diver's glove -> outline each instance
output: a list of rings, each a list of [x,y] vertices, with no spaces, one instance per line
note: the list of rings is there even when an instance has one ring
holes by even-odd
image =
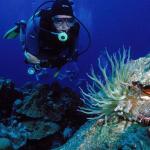
[[[33,64],[35,63],[30,63],[25,57],[24,61],[26,64],[30,64],[37,67],[38,68],[48,68],[50,65],[48,60],[40,60],[40,62],[38,63]]]

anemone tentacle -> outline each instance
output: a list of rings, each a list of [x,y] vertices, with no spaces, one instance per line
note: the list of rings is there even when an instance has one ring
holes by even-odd
[[[83,96],[83,100],[85,104],[85,107],[80,107],[80,111],[85,113],[89,115],[96,115],[89,118],[92,119],[100,118],[102,117],[111,115],[115,113],[115,109],[119,103],[121,101],[125,101],[127,96],[129,92],[128,86],[123,86],[122,83],[128,83],[129,79],[132,74],[134,74],[134,69],[135,65],[130,66],[132,65],[129,64],[130,58],[130,48],[126,50],[123,46],[123,51],[121,54],[120,50],[117,54],[113,54],[111,57],[107,51],[106,50],[106,55],[108,60],[109,66],[111,70],[111,74],[108,75],[106,68],[107,67],[104,68],[101,64],[100,58],[98,58],[98,67],[102,77],[101,79],[100,76],[96,74],[92,65],[91,70],[91,74],[87,74],[88,77],[92,80],[92,84],[87,83],[87,92],[86,92],[82,89],[81,88],[81,92]],[[101,80],[104,79],[104,81]]]

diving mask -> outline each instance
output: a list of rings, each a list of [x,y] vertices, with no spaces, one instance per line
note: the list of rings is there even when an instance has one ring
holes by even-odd
[[[75,26],[74,25],[76,21],[74,17],[65,18],[53,17],[52,16],[52,20],[56,27],[57,26],[62,26],[64,23],[69,27]]]

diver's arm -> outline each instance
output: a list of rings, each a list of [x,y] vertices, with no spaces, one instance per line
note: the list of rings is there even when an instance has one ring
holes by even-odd
[[[27,63],[36,64],[40,64],[40,61],[37,57],[26,51],[24,53],[25,58],[27,62]]]
[[[27,63],[34,64],[40,64],[41,66],[42,67],[49,66],[48,62],[46,61],[48,60],[41,60],[39,54],[39,27],[40,17],[36,17],[34,21],[32,16],[28,21],[27,25],[26,34],[26,38],[25,42],[24,51],[25,60]]]
[[[25,50],[24,54],[26,62],[31,64],[35,64],[36,65],[37,64],[41,66],[42,67],[50,67],[49,61],[47,60],[41,60],[35,56],[30,53],[26,51]]]
[[[28,20],[27,24],[26,29],[25,41],[23,49],[24,47],[24,55],[27,60],[29,63],[32,62],[36,62],[38,59],[39,61],[38,57],[39,47],[39,43],[38,45],[39,39],[38,41],[39,37],[38,38],[39,30],[39,24],[40,18],[38,17],[37,16],[33,22],[33,17],[32,17]]]

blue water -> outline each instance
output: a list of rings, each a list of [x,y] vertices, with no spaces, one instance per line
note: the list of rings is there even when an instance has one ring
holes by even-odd
[[[79,78],[85,78],[85,73],[90,71],[89,69],[91,64],[96,65],[97,61],[96,60],[98,56],[104,54],[104,49],[106,46],[110,54],[116,51],[124,45],[126,47],[131,47],[131,55],[133,59],[143,56],[150,52],[150,0],[124,0],[126,1],[118,0],[74,0],[74,7],[76,15],[86,26],[91,34],[92,42],[91,47],[88,52],[81,56],[78,61],[78,65],[80,70]],[[23,53],[19,39],[11,40],[6,40],[2,39],[3,34],[10,28],[13,27],[14,23],[19,20],[23,19],[27,20],[32,14],[34,10],[38,5],[45,1],[39,0],[33,0],[29,1],[25,0],[15,0],[11,1],[1,0],[0,8],[0,12],[1,16],[0,19],[1,24],[0,27],[0,76],[12,79],[16,84],[17,86],[21,86],[27,81],[35,81],[35,78],[27,74],[27,66],[24,64]],[[86,32],[82,29],[80,37],[81,39],[79,49],[83,49],[86,45],[88,39],[87,38]],[[63,82],[71,86],[75,85],[64,80]]]

